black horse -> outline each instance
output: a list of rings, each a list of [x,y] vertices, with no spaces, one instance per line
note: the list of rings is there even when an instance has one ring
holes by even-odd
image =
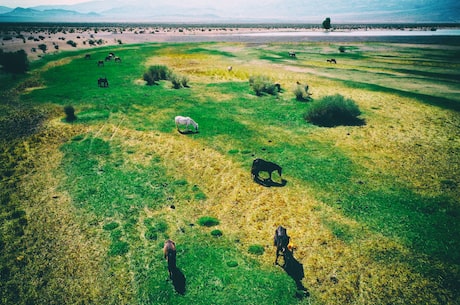
[[[258,158],[254,160],[252,165],[251,172],[253,179],[258,179],[260,180],[259,174],[261,171],[268,172],[269,176],[268,180],[272,182],[272,173],[276,170],[281,178],[282,172],[282,168],[278,165],[272,162],[263,160]]]
[[[98,81],[98,86],[101,87],[107,87],[109,86],[107,78],[99,78]]]
[[[277,226],[279,227],[275,230],[274,241],[274,246],[276,246],[276,254],[275,265],[278,264],[278,259],[281,253],[284,259],[286,265],[286,254],[289,250],[288,251],[288,246],[290,239],[290,238],[287,234],[287,229],[281,226]]]

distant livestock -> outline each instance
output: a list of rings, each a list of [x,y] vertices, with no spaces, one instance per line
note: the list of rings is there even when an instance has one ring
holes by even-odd
[[[119,57],[115,57],[114,60],[116,62],[121,63],[121,58]]]
[[[99,78],[98,81],[98,86],[101,87],[108,87],[109,85],[107,78]]]
[[[288,55],[291,57],[296,57],[296,53],[294,52],[288,52]]]
[[[278,165],[272,162],[263,160],[259,158],[254,160],[252,165],[251,172],[252,177],[255,181],[256,179],[260,180],[259,173],[262,172],[267,172],[269,175],[268,181],[272,181],[272,173],[276,170],[281,178],[282,172],[282,168]]]
[[[231,72],[232,70],[232,66],[228,66],[227,68],[228,72]]]
[[[99,60],[97,63],[98,66],[104,66],[104,61],[103,60]]]
[[[195,130],[195,132],[198,132],[198,128],[199,128],[198,124],[191,118],[190,117],[176,116],[175,119],[175,124],[178,131],[181,132],[180,127],[181,125],[185,125],[185,132],[189,132],[190,130],[189,128],[192,126]]]
[[[91,54],[86,54],[85,57],[85,59],[91,59]]]
[[[274,246],[276,246],[276,254],[275,265],[279,264],[278,263],[278,259],[281,252],[281,254],[286,261],[286,253],[289,252],[288,247],[290,239],[290,238],[287,234],[287,229],[281,226],[277,226],[279,227],[275,230],[274,241]]]
[[[168,266],[169,278],[173,280],[173,276],[177,269],[176,262],[176,246],[174,242],[174,241],[168,239],[164,244],[163,253],[164,253],[164,257],[167,261]]]
[[[332,58],[333,59],[327,59],[327,62],[337,64],[337,63],[336,59]]]

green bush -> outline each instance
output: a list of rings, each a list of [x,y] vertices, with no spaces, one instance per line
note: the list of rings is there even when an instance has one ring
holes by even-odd
[[[66,115],[65,121],[66,120],[68,122],[72,122],[76,120],[77,118],[75,114],[75,110],[73,106],[72,106],[69,105],[64,107],[64,111]]]
[[[251,76],[249,80],[249,83],[258,97],[264,94],[276,95],[278,91],[278,88],[268,77],[259,75],[257,76]]]
[[[181,77],[175,74],[171,73],[170,77],[169,77],[172,84],[172,87],[175,89],[180,89],[182,87],[181,78]]]
[[[26,52],[24,50],[20,50],[15,52],[8,52],[4,53],[0,48],[0,64],[5,72],[18,74],[23,73],[27,71],[29,67],[29,63]]]
[[[119,225],[117,222],[111,222],[106,224],[103,227],[104,230],[106,230],[110,231],[115,229],[120,226]]]
[[[361,112],[355,102],[340,95],[337,94],[332,96],[326,96],[317,101],[313,101],[304,116],[305,120],[315,125],[326,127],[330,127],[342,125],[351,126],[362,125],[364,121],[358,118]]]
[[[262,255],[264,252],[264,247],[260,245],[250,245],[248,249],[248,252],[252,254],[258,255]]]
[[[198,222],[200,224],[198,225],[209,227],[218,225],[220,223],[219,220],[213,217],[207,216],[206,216],[199,218]]]
[[[147,83],[147,85],[151,85],[156,84],[157,81],[170,79],[169,78],[171,73],[168,67],[163,65],[154,65],[149,67],[148,71],[144,73],[143,78]]]
[[[212,231],[211,232],[210,234],[215,237],[219,237],[223,235],[222,231],[217,229]]]

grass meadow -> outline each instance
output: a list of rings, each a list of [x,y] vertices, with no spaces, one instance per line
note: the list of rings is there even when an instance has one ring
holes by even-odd
[[[460,47],[377,43],[284,43],[262,44],[224,43],[156,43],[106,47],[48,55],[32,63],[30,72],[22,76],[1,75],[1,232],[1,304],[421,304],[459,304],[460,266],[459,188],[460,182]],[[327,128],[311,125],[302,118],[311,102],[297,101],[293,92],[297,82],[307,83],[313,100],[338,93],[357,102],[364,125]],[[286,227],[296,249],[294,255],[304,273],[302,280],[274,264],[273,234],[278,224]],[[264,187],[251,180],[250,167],[256,157],[282,165],[285,187]],[[167,80],[148,87],[141,77],[151,65],[165,65],[175,73],[189,78],[189,88],[173,89]],[[168,279],[167,264],[163,258],[162,245],[169,237],[177,243],[177,264],[186,281],[178,291]],[[263,75],[280,84],[283,91],[276,95],[257,96],[247,82],[253,75]],[[179,134],[174,127],[175,115],[190,116],[200,124],[199,134]],[[122,59],[122,63],[106,62],[103,68],[95,63],[111,52]],[[77,119],[70,123],[65,120],[64,106],[73,106]],[[199,220],[204,216],[219,220],[212,226],[202,226]],[[98,77],[108,77],[109,88],[98,88]],[[337,64],[325,62],[335,57]],[[287,51],[296,51],[295,59]],[[83,58],[89,51],[91,60]]]

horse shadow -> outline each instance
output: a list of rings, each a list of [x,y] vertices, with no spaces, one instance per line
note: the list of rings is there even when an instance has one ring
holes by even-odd
[[[181,131],[183,130],[178,130],[179,133],[185,135],[199,133],[199,131],[195,131],[197,132],[190,130],[185,130]]]
[[[173,271],[171,280],[176,292],[182,295],[184,295],[186,290],[186,280],[185,276],[179,268],[175,268],[174,273]]]
[[[282,267],[289,276],[295,281],[297,289],[296,297],[300,298],[307,297],[310,295],[306,287],[302,284],[302,280],[304,277],[304,271],[303,264],[296,260],[291,250],[286,250],[284,257],[285,262]]]
[[[281,182],[276,182],[268,178],[262,178],[255,176],[254,179],[255,182],[265,187],[283,187],[287,184],[287,180],[283,179],[282,178]]]

